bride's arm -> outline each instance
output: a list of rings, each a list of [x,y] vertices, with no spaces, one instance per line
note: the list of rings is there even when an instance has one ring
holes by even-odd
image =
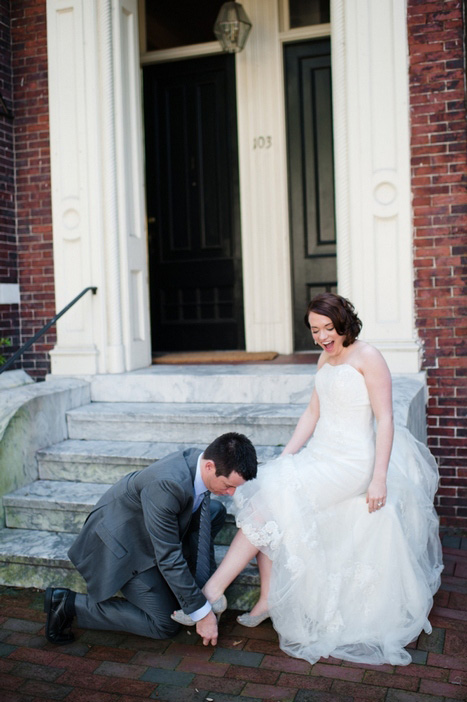
[[[319,417],[319,401],[316,389],[314,389],[308,406],[301,416],[298,422],[291,438],[280,455],[289,454],[294,454],[305,444],[312,435]]]
[[[367,493],[367,501],[370,512],[374,511],[380,506],[384,506],[386,499],[386,480],[393,439],[394,431],[392,404],[392,389],[391,376],[386,362],[378,350],[368,345],[365,350],[363,367],[365,380],[367,387],[371,404],[377,422],[374,472]]]

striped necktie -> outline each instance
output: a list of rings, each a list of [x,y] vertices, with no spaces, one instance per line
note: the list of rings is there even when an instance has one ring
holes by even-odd
[[[210,492],[206,490],[200,508],[200,515],[198,543],[195,578],[197,585],[202,588],[210,576],[210,552],[211,530],[210,503]]]

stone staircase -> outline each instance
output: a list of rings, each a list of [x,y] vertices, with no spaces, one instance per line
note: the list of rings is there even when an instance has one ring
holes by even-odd
[[[290,436],[310,396],[316,366],[304,365],[234,365],[228,366],[158,366],[121,375],[95,376],[84,379],[89,383],[91,403],[66,410],[67,439],[37,451],[37,479],[3,496],[5,528],[0,531],[0,583],[42,589],[50,585],[60,585],[84,592],[84,583],[67,558],[67,551],[89,512],[108,487],[130,471],[139,469],[181,447],[196,446],[203,448],[222,432],[235,431],[246,434],[256,446],[260,462],[276,456]],[[396,420],[417,431],[424,415],[424,382],[421,376],[395,378],[394,387]],[[247,609],[254,599],[258,581],[256,568],[251,564],[229,590],[229,603],[232,608]],[[217,540],[216,559],[221,559],[236,529],[231,515]]]
[[[309,395],[315,367],[270,367],[269,372],[265,366],[156,366],[146,370],[117,376],[98,376],[86,379],[90,384],[90,403],[66,411],[67,439],[37,451],[37,479],[5,495],[3,501],[6,528],[0,531],[0,583],[43,588],[50,584],[64,585],[83,592],[84,583],[67,558],[67,551],[92,507],[108,487],[130,471],[141,468],[181,447],[196,446],[203,448],[218,435],[227,431],[236,431],[247,434],[257,447],[260,460],[266,460],[281,452],[277,444],[285,443]],[[247,606],[257,579],[255,568],[251,566],[239,579],[230,595],[236,607]],[[233,517],[229,516],[225,527],[217,539],[216,558],[221,559],[235,531]]]

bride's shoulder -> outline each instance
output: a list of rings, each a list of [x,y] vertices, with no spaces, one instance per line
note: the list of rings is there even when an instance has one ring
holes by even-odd
[[[360,340],[355,342],[356,346],[354,353],[354,357],[356,364],[361,372],[364,373],[366,369],[387,369],[386,361],[380,351],[369,343]]]

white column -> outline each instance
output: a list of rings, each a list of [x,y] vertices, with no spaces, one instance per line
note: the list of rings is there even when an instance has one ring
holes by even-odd
[[[252,28],[245,48],[236,58],[242,243],[246,345],[249,351],[273,350],[283,353],[292,352],[292,334],[289,229],[287,203],[287,166],[286,157],[282,52],[279,37],[277,1],[244,0],[243,5],[252,23]]]
[[[353,301],[364,323],[362,337],[381,349],[393,372],[415,372],[419,370],[419,351],[414,323],[411,200],[410,195],[410,163],[406,0],[331,0],[333,96],[335,143],[338,284],[339,292]]]
[[[121,372],[150,364],[149,312],[147,308],[147,267],[143,210],[142,137],[137,30],[136,0],[95,0],[47,0],[51,154],[56,306],[58,311],[87,285],[98,286],[97,296],[85,296],[57,324],[57,345],[51,353],[53,374],[84,374]],[[128,236],[135,238],[139,245],[132,247],[128,245]],[[124,5],[124,19],[120,16]]]

